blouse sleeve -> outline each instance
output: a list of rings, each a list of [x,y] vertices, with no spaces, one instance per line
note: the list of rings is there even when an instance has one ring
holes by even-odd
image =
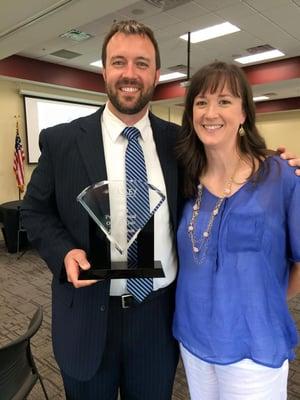
[[[289,240],[290,254],[290,258],[292,262],[300,262],[300,177],[294,175],[293,179],[294,183],[288,199],[287,217],[288,221],[288,230]]]

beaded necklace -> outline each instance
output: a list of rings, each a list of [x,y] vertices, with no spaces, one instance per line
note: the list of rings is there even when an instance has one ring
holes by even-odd
[[[192,245],[192,249],[194,260],[199,264],[201,264],[206,254],[209,239],[215,218],[216,218],[225,199],[231,194],[233,181],[239,165],[240,163],[240,158],[237,164],[232,175],[229,179],[224,188],[222,196],[219,198],[214,206],[208,221],[207,227],[202,233],[199,238],[196,238],[195,235],[196,226],[200,210],[203,192],[203,186],[201,181],[197,187],[198,193],[195,202],[192,209],[192,216],[188,226],[188,234]]]

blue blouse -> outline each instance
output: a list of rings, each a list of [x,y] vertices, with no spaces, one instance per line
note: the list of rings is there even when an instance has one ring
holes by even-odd
[[[176,307],[173,328],[174,337],[182,343],[185,348],[199,358],[211,363],[228,364],[247,358],[257,363],[271,367],[280,367],[285,359],[294,359],[293,349],[297,343],[297,330],[288,310],[286,295],[290,267],[293,262],[300,262],[300,179],[294,174],[294,170],[278,157],[269,157],[265,162],[270,164],[270,171],[264,180],[256,184],[248,182],[238,191],[224,201],[219,212],[214,221],[205,256],[193,256],[191,241],[187,233],[192,214],[193,200],[188,201],[185,205],[178,230],[177,238],[179,255],[179,272],[176,296]],[[218,198],[204,188],[200,210],[195,229],[195,237],[199,238],[206,228],[213,208]]]

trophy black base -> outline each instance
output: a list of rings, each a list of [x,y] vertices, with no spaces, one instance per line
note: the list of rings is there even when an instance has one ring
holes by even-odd
[[[142,267],[132,268],[128,268],[127,262],[123,262],[111,262],[111,268],[107,269],[99,267],[94,267],[88,270],[81,270],[79,276],[79,280],[92,280],[113,279],[146,278],[162,278],[166,276],[162,268],[162,265],[160,261],[154,261],[154,266],[148,268]]]

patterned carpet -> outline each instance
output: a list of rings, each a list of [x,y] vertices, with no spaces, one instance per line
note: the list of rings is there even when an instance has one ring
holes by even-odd
[[[61,379],[52,352],[50,330],[51,322],[50,273],[44,263],[33,250],[28,250],[19,260],[16,254],[8,254],[5,248],[4,242],[0,239],[0,345],[5,343],[15,338],[26,330],[29,320],[38,304],[42,304],[44,311],[44,318],[42,326],[32,341],[32,347],[38,368],[44,380],[46,388],[51,400],[59,400],[64,398]],[[298,360],[291,363],[289,382],[289,400],[300,400],[300,351],[298,351]],[[184,373],[181,365],[179,365],[174,388],[173,400],[185,400],[189,398]],[[289,304],[300,329],[300,297]],[[37,383],[27,400],[38,400],[43,398],[41,389]]]
[[[64,399],[64,395],[62,387],[62,383],[56,362],[53,357],[50,332],[51,326],[51,304],[50,289],[51,275],[45,264],[33,250],[28,250],[22,257],[18,259],[16,254],[10,254],[6,252],[3,241],[0,242],[0,345],[1,345],[15,338],[26,330],[30,318],[33,314],[38,304],[43,305],[44,315],[44,319],[41,328],[32,340],[32,348],[38,369],[43,378],[46,388],[51,400],[59,400]],[[173,400],[184,400],[188,399],[188,393],[183,368],[179,366],[174,387],[174,391]],[[43,393],[38,383],[32,391],[27,400],[36,400],[43,399]]]

